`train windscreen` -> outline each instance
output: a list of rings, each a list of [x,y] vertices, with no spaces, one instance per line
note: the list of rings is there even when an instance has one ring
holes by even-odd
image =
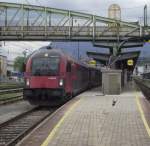
[[[60,60],[59,56],[55,56],[51,57],[47,57],[39,58],[34,58],[32,61],[32,68],[31,66],[32,70],[32,75],[37,76],[54,76],[58,75],[59,71],[59,66]]]

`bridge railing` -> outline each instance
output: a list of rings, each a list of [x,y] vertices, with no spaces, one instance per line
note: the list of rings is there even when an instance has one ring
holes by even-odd
[[[61,27],[55,26],[46,27],[42,26],[10,26],[4,27],[6,26],[1,26],[0,29],[0,33],[4,38],[7,36],[19,36],[23,38],[27,37],[38,36],[44,37],[53,36],[61,36],[59,37],[65,36],[63,37],[68,36],[69,38],[69,29],[71,29],[70,33],[70,37],[91,37],[92,39],[93,33],[93,27],[89,26],[82,27],[81,29],[75,26],[70,28],[69,26],[59,26]],[[117,30],[116,32],[116,28],[108,29],[108,27],[103,26],[95,27],[95,38],[104,37],[117,37],[117,35],[124,37],[128,32],[132,31],[132,29],[123,27],[119,29],[119,33]],[[127,35],[129,37],[140,36],[140,32],[141,31],[137,30],[136,31],[132,33]]]

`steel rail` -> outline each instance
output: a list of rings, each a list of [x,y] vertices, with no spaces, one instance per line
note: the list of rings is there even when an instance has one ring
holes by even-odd
[[[13,146],[19,141],[33,129],[39,124],[56,110],[56,108],[46,108],[36,107],[36,108],[22,114],[12,119],[5,122],[0,125],[0,145],[3,146]]]
[[[0,99],[0,105],[3,105],[12,103],[23,100],[23,95],[17,95],[19,96],[15,96],[3,99]]]
[[[15,88],[17,89],[12,89],[4,90],[0,90],[0,95],[1,95],[12,93],[16,93],[24,91],[23,90],[23,88]]]

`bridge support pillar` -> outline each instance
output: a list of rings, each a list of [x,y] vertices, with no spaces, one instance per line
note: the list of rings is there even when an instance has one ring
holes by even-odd
[[[121,70],[117,70],[103,69],[102,72],[102,90],[103,94],[112,95],[116,94],[120,94],[121,92],[121,72],[122,72]]]

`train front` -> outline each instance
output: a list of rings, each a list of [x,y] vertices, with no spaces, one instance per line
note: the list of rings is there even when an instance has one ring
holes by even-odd
[[[54,49],[49,50],[47,49],[42,49],[38,51],[37,51],[30,56],[27,62],[26,67],[25,87],[23,93],[23,95],[24,99],[28,100],[31,104],[38,105],[53,105],[61,103],[63,100],[64,95],[65,97],[65,92],[64,87],[63,89],[64,83],[61,74],[63,74],[63,69],[62,71],[61,66],[63,66],[63,61],[61,58],[61,53],[58,51]]]

